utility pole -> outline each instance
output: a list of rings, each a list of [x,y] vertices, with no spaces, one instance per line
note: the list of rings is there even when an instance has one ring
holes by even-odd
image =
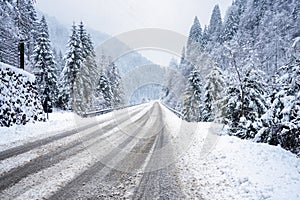
[[[18,45],[19,53],[19,60],[20,64],[19,67],[24,70],[25,60],[24,53],[25,55],[25,48],[24,41],[21,37],[21,30],[20,32],[21,26],[21,16],[19,4],[19,0],[17,0],[18,16],[18,33],[19,47]]]

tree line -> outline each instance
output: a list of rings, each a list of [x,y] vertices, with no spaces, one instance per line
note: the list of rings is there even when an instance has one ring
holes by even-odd
[[[65,55],[59,63],[63,63],[63,67],[59,67],[56,61],[51,47],[46,20],[43,16],[39,23],[39,31],[37,35],[33,56],[33,73],[35,74],[37,83],[39,86],[39,92],[44,102],[48,97],[52,106],[67,110],[74,110],[79,113],[81,113],[97,109],[103,109],[110,108],[121,105],[123,102],[121,78],[117,67],[111,59],[103,54],[97,64],[96,55],[91,37],[87,31],[82,21],[77,26],[75,23],[72,25],[70,37],[67,46],[67,50]]]
[[[196,16],[191,28],[186,46],[183,50],[180,62],[175,66],[186,78],[186,88],[180,99],[165,98],[166,103],[183,113],[185,120],[190,121],[218,122],[225,124],[225,133],[254,141],[278,145],[299,155],[300,151],[300,62],[299,51],[296,47],[300,36],[300,5],[298,1],[267,0],[263,1],[255,0],[235,0],[227,12],[223,22],[218,4],[214,7],[209,25],[202,28]]]
[[[121,105],[123,102],[121,79],[118,68],[110,58],[104,54],[97,58],[91,38],[82,22],[77,25],[73,24],[65,55],[61,52],[57,52],[51,44],[47,22],[45,17],[38,19],[33,0],[21,0],[17,1],[9,0],[0,1],[0,32],[6,34],[1,34],[0,39],[0,61],[8,63],[14,66],[19,66],[18,51],[18,47],[19,41],[23,40],[25,44],[25,69],[35,75],[40,100],[44,105],[44,111],[50,111],[54,108],[58,108],[68,110],[74,110],[79,113],[85,112],[90,110],[110,108]],[[16,59],[7,59],[11,56]]]

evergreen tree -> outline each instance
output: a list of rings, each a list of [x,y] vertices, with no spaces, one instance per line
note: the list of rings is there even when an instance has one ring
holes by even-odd
[[[225,101],[225,111],[224,124],[226,124],[229,129],[229,134],[231,135],[235,133],[237,131],[236,128],[238,125],[240,120],[242,107],[241,109],[242,104],[241,91],[239,85],[235,84],[235,80],[230,80],[230,78],[227,78],[227,81],[229,81],[223,101],[224,103]]]
[[[245,75],[244,80],[244,100],[241,102],[244,103],[243,107],[244,111],[243,115],[240,117],[240,121],[238,126],[238,130],[236,134],[239,137],[245,139],[254,138],[262,126],[261,122],[261,118],[263,114],[267,111],[268,107],[266,100],[267,93],[265,89],[266,85],[264,81],[264,75],[262,71],[252,69],[248,71]]]
[[[186,56],[186,62],[184,66],[187,74],[189,75],[192,69],[192,66],[198,67],[200,57],[204,47],[202,39],[202,30],[199,21],[197,17],[195,17],[194,22],[190,30],[190,31],[187,43]]]
[[[268,105],[266,99],[266,85],[264,81],[265,80],[263,72],[257,70],[249,69],[245,71],[245,75],[239,78],[241,82],[239,84],[235,84],[236,80],[232,78],[228,86],[224,101],[226,106],[225,118],[224,122],[229,126],[230,133],[239,137],[243,139],[247,139],[254,138],[257,133],[261,127],[261,118],[263,114],[267,111]]]
[[[199,50],[202,49],[203,49],[202,34],[202,30],[201,26],[197,17],[195,17],[194,22],[190,30],[190,31],[187,43],[187,53],[186,51],[187,57],[192,57],[194,53],[195,54],[199,54]]]
[[[35,41],[36,36],[34,35],[36,28],[37,19],[36,16],[36,12],[33,6],[33,2],[30,0],[8,1],[6,0],[0,2],[0,50],[1,48],[0,57],[1,61],[2,61],[15,66],[19,66],[19,61],[18,54],[19,56],[19,51],[18,47],[21,40],[24,41],[25,47],[25,70],[31,70],[31,63],[30,59],[34,49]]]
[[[42,97],[43,103],[47,95],[49,95],[51,102],[53,103],[57,101],[57,95],[58,91],[57,86],[57,81],[56,66],[52,50],[50,43],[48,31],[48,27],[46,22],[45,17],[42,17],[39,27],[39,34],[37,35],[35,47],[33,57],[34,67],[33,71],[35,75],[39,93]],[[49,90],[49,94],[48,94],[47,90]]]
[[[99,109],[103,109],[110,108],[112,107],[113,94],[112,90],[111,85],[106,75],[102,69],[102,73],[101,71],[100,76],[96,89],[96,95],[97,101],[96,99],[97,105],[95,106]]]
[[[74,96],[75,96],[77,100],[74,109],[78,112],[80,113],[85,112],[91,110],[93,106],[92,104],[94,101],[93,97],[94,98],[93,94],[95,90],[97,77],[98,73],[97,66],[96,62],[93,56],[89,54],[83,62],[79,71],[77,75],[76,82],[75,87],[76,85],[76,92]]]
[[[60,77],[65,64],[64,61],[63,55],[61,51],[57,52],[57,51],[54,47],[53,50],[53,54],[55,59],[56,67],[57,77]]]
[[[184,98],[183,113],[185,120],[190,121],[194,121],[198,122],[202,119],[200,113],[202,109],[202,79],[200,73],[197,69],[194,68],[191,73],[188,79],[188,82],[186,90],[184,94]]]
[[[181,58],[179,66],[178,66],[181,73],[186,77],[188,77],[191,69],[189,68],[191,68],[186,58],[186,50],[184,46],[181,53]]]
[[[223,28],[222,38],[222,42],[231,40],[237,32],[239,27],[240,19],[240,9],[239,5],[235,2],[233,2],[232,6],[229,8],[227,16],[226,16]]]
[[[87,32],[82,22],[78,25],[78,38],[80,43],[80,47],[82,55],[82,63],[80,66],[78,73],[76,77],[76,92],[74,95],[77,99],[75,107],[75,110],[79,112],[84,112],[91,109],[93,100],[93,93],[95,89],[97,81],[98,71],[98,67],[96,63],[94,47],[91,38]]]
[[[76,79],[82,63],[83,61],[81,45],[76,26],[74,23],[72,27],[72,31],[68,44],[68,48],[65,57],[65,63],[66,61],[64,68],[62,72],[61,81],[61,89],[59,97],[59,102],[61,107],[65,109],[71,109],[75,102],[76,87]]]
[[[225,84],[221,70],[216,66],[215,66],[207,76],[206,79],[206,83],[204,87],[204,96],[203,105],[204,103],[202,115],[203,115],[203,121],[208,121],[206,122],[214,121],[215,119],[219,120],[219,119],[223,114],[223,106],[221,100],[223,97]]]
[[[107,73],[107,77],[109,82],[111,86],[112,94],[112,105],[113,107],[117,107],[121,105],[123,102],[123,89],[121,81],[121,79],[118,68],[117,67],[114,63],[115,62],[110,62],[110,65],[108,66]]]
[[[293,152],[300,155],[300,112],[300,61],[296,60],[294,63],[289,66],[282,67],[277,71],[276,88],[271,96],[271,107],[262,118],[263,127],[256,136],[255,141],[260,142],[266,142],[273,145],[277,145],[279,144],[284,148]]]
[[[84,60],[88,55],[95,57],[95,54],[93,44],[90,36],[87,32],[84,26],[83,22],[80,22],[79,26],[78,27],[78,32],[79,38],[81,45],[80,43],[82,50],[82,56]]]
[[[220,40],[221,33],[222,29],[222,21],[220,9],[218,5],[216,5],[213,10],[210,21],[208,29],[208,32],[210,40],[214,42],[219,42]]]

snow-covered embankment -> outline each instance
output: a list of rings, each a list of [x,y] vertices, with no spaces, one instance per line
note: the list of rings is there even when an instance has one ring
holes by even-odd
[[[6,126],[8,127],[14,124],[25,124],[30,121],[44,121],[45,119],[42,106],[37,92],[34,75],[6,64],[0,62],[0,120],[0,126]]]
[[[209,136],[210,132],[219,128],[212,123],[198,123],[192,142],[187,150],[178,160],[177,165],[179,169],[179,175],[182,182],[183,191],[188,199],[247,199],[251,200],[266,199],[288,199],[293,200],[300,199],[300,159],[294,154],[285,150],[278,146],[273,146],[262,143],[256,143],[246,140],[242,140],[236,137],[223,135],[214,137]],[[167,117],[166,115],[167,124],[172,128],[174,133],[180,134],[178,131],[183,123],[174,114],[166,109]],[[208,149],[204,149],[205,143],[213,138]]]

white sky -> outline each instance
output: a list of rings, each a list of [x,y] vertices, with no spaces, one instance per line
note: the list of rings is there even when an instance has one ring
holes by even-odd
[[[200,22],[202,27],[209,23],[210,16],[214,5],[219,4],[223,17],[232,0],[83,0],[36,0],[36,5],[38,9],[52,16],[54,16],[60,21],[65,24],[72,24],[73,21],[77,22],[82,21],[89,27],[99,31],[107,33],[111,35],[116,35],[120,33],[141,28],[160,28],[172,30],[182,34],[187,35],[192,24],[195,16],[198,16]]]

